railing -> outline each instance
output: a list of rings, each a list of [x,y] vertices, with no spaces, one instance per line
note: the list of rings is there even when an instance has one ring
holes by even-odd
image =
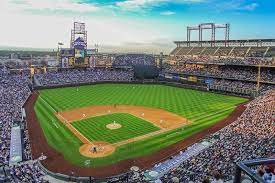
[[[251,160],[240,162],[239,161],[236,165],[236,171],[234,181],[234,183],[240,183],[242,178],[242,173],[246,174],[248,176],[254,181],[260,183],[265,183],[265,182],[260,176],[253,172],[251,168],[249,168],[255,166],[266,165],[275,164],[275,158],[264,158],[262,159]]]
[[[107,81],[89,82],[77,83],[61,84],[42,86],[35,86],[34,88],[39,90],[40,89],[46,89],[64,87],[68,87],[79,86],[90,85],[110,83],[125,84],[150,84],[161,85],[165,85],[179,87],[192,89],[196,89],[207,90],[207,88],[205,85],[201,85],[195,84],[192,85],[188,83],[183,83],[167,81],[140,81],[135,80],[131,81]]]
[[[107,177],[103,179],[96,179],[91,176],[81,176],[83,177],[78,176],[74,176],[73,171],[71,175],[67,175],[59,173],[55,173],[51,171],[44,167],[42,163],[39,161],[38,160],[38,164],[40,168],[41,168],[44,173],[54,178],[65,181],[72,181],[76,182],[87,183],[99,181],[110,180],[114,179],[116,180],[120,180],[120,178],[127,177],[129,177],[128,176],[130,172],[126,172],[122,174],[119,174],[115,176],[109,177]]]
[[[257,95],[257,91],[252,89],[240,88],[232,87],[228,86],[216,85],[211,85],[209,86],[210,90],[212,90],[226,92],[228,92],[238,94],[250,96],[255,97]]]

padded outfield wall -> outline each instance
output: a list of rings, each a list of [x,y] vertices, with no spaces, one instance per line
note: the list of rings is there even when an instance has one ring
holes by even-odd
[[[202,132],[197,134],[197,136],[193,136],[192,138],[187,137],[189,138],[183,141],[185,142],[181,142],[178,144],[174,144],[176,145],[170,148],[174,150],[172,154],[163,153],[166,155],[164,157],[162,154],[162,158],[161,158],[156,162],[158,162],[178,152],[183,149],[189,145],[190,145],[196,141],[197,141],[207,134],[207,133],[216,131],[217,130],[223,126],[228,124],[234,120],[236,116],[240,115],[243,108],[238,108],[237,110],[232,113],[232,117],[230,114],[230,120],[228,119],[226,119],[221,122],[217,123],[218,124],[220,125],[216,126],[214,124],[214,126],[206,131],[202,131]],[[43,165],[48,168],[54,172],[57,170],[52,167],[53,166],[49,166],[49,163],[45,162],[46,163],[42,162]],[[58,171],[59,173],[63,173],[68,174],[67,169],[62,168],[64,169],[61,170],[60,168]],[[185,87],[185,85],[181,85],[177,83],[172,83],[174,84],[168,83],[169,85],[173,85],[173,86],[177,85],[179,87]],[[124,170],[125,171],[114,171],[111,173],[119,174],[124,172],[128,172]],[[146,157],[146,158],[148,162],[148,158],[152,159],[152,161],[155,161],[156,159],[152,157],[148,156],[150,157]],[[141,165],[141,168],[146,168],[142,166],[146,166],[148,167],[149,165],[145,163],[144,165]],[[102,177],[99,175],[95,175],[95,177]],[[202,87],[201,89],[205,90],[207,89]],[[180,149],[177,148],[179,148],[179,144],[181,144]],[[50,150],[51,154],[53,153],[52,150]],[[153,84],[150,82],[146,84]],[[68,163],[64,164],[70,166],[70,164],[66,164]],[[79,174],[79,176],[83,175],[85,174]],[[31,112],[31,109],[29,108],[30,111],[28,112]],[[126,164],[130,165],[129,162]],[[161,84],[159,83],[154,83],[157,84]],[[161,83],[164,84],[168,84],[166,83]],[[171,153],[171,150],[168,151]],[[177,150],[173,149],[176,148]],[[60,156],[59,154],[58,157]]]

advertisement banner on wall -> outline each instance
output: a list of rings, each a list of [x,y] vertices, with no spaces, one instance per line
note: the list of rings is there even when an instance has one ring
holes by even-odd
[[[188,81],[194,82],[198,82],[196,81],[198,80],[196,76],[189,76],[188,79]]]
[[[74,57],[69,57],[69,66],[73,66],[74,64]]]
[[[60,60],[62,60],[62,64],[61,67],[63,68],[67,68],[68,66],[68,57],[64,57]]]

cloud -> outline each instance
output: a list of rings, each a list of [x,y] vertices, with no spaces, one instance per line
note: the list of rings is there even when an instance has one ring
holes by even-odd
[[[252,11],[256,9],[259,5],[258,3],[252,3],[247,5],[246,5],[243,7],[241,8],[244,10]]]
[[[216,9],[219,11],[233,11],[231,10],[236,11],[254,11],[259,5],[260,4],[253,2],[255,3],[251,3],[249,4],[245,2],[247,1],[243,0],[230,0],[232,1],[228,1],[221,3],[219,3],[216,5]]]
[[[163,11],[165,12],[161,12],[160,15],[168,16],[176,14],[175,12],[171,11]]]
[[[71,0],[49,0],[45,1],[31,0],[10,0],[12,1],[8,1],[9,5],[14,8],[23,10],[24,11],[34,11],[32,10],[39,11],[58,12],[58,11],[65,12],[63,11],[70,12],[76,12],[80,13],[95,12],[101,10],[101,7],[96,5],[96,4],[79,3]],[[6,1],[8,0],[3,0]]]
[[[166,3],[182,4],[193,3],[203,2],[205,0],[123,0],[125,1],[120,1],[115,3],[117,7],[119,7],[123,9],[124,10],[134,10],[136,11],[148,8],[157,7],[162,5]]]
[[[148,12],[148,10],[151,10],[156,7],[160,7],[165,6],[171,4],[177,5],[184,4],[191,4],[195,3],[204,2],[208,0],[117,0],[107,3],[102,2],[98,0],[91,1],[83,0],[48,0],[44,1],[40,0],[0,0],[0,6],[3,1],[7,8],[8,9],[14,12],[23,12],[38,15],[54,15],[56,14],[65,16],[72,15],[94,15],[95,13],[100,14],[118,15],[119,14],[135,12],[141,13]],[[160,15],[172,15],[172,12],[164,12]]]

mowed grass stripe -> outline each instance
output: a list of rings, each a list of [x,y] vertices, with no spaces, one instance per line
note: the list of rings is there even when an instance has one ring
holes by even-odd
[[[99,84],[88,86],[81,86],[77,92],[77,87],[72,87],[42,90],[40,92],[42,97],[55,109],[60,111],[95,105],[110,105],[117,104],[142,106],[162,109],[180,115],[193,122],[182,129],[177,129],[142,140],[118,147],[114,153],[108,157],[92,159],[92,167],[104,166],[115,163],[121,160],[141,156],[152,153],[179,141],[212,125],[223,119],[231,113],[237,105],[248,100],[243,98],[223,95],[212,93],[173,87],[160,85],[119,84],[118,84]],[[58,151],[62,153],[65,158],[72,163],[79,166],[85,166],[85,161],[91,158],[80,155],[79,148],[82,144],[77,137],[72,134],[55,116],[53,110],[47,105],[39,97],[35,105],[35,111],[43,130],[49,144]],[[155,128],[144,125],[141,130],[138,125],[133,124],[124,129],[119,129],[124,131],[123,135],[118,133],[116,136],[102,133],[103,126],[99,126],[92,121],[88,120],[86,124],[84,120],[77,124],[84,134],[89,134],[91,140],[98,139],[109,140],[109,142],[115,142],[119,141],[125,137],[140,135],[137,131],[149,131]],[[117,120],[121,120],[125,118],[118,117]],[[58,123],[59,129],[53,123]],[[132,117],[127,119],[132,122]],[[113,122],[113,118],[109,121]],[[112,130],[111,134],[115,133]]]
[[[71,123],[75,128],[87,138],[91,141],[105,141],[110,143],[114,143],[132,138],[150,133],[161,129],[157,127],[151,123],[144,120],[136,117],[129,114],[121,113],[113,113],[115,114],[104,115],[78,121]],[[115,123],[114,121],[122,126],[121,128],[113,130],[106,128],[106,125]]]

